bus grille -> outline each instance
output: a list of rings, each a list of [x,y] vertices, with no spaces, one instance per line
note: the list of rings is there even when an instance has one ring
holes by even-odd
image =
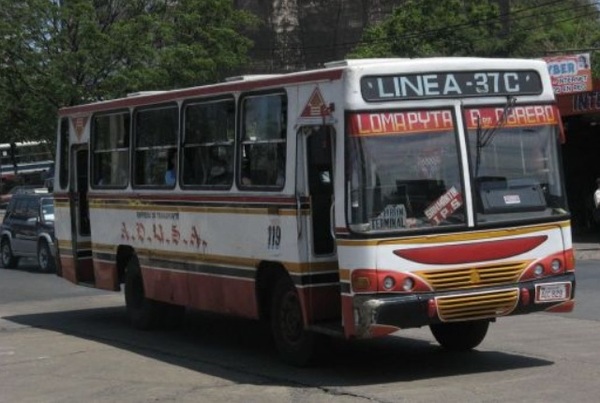
[[[429,284],[435,291],[446,290],[450,290],[507,284],[516,282],[527,266],[529,262],[515,262],[507,264],[497,264],[493,265],[468,268],[462,268],[446,270],[428,271],[419,271],[414,273],[429,283]]]
[[[465,295],[442,297],[436,298],[439,318],[443,321],[471,320],[501,316],[510,314],[517,306],[519,293],[518,289],[512,289],[493,292]]]

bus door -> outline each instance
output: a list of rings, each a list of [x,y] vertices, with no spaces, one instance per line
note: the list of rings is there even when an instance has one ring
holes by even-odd
[[[92,264],[89,210],[88,199],[87,195],[88,189],[88,163],[89,153],[86,145],[85,147],[77,146],[73,147],[71,157],[72,158],[69,196],[70,204],[71,229],[72,239],[72,253],[74,264],[76,283],[83,283],[94,284],[93,262]]]
[[[308,196],[309,208],[309,216],[305,219],[303,227],[307,229],[305,234],[299,234],[306,237],[307,255],[309,275],[309,280],[306,306],[309,319],[313,323],[339,317],[339,276],[335,251],[333,213],[333,185],[334,171],[333,138],[334,132],[332,127],[323,125],[303,128],[305,157],[304,161],[306,168],[305,188]]]

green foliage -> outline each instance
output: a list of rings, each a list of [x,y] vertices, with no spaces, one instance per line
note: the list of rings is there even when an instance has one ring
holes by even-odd
[[[353,53],[352,57],[420,57],[443,56],[460,56],[464,55],[477,56],[489,55],[497,51],[500,44],[499,36],[502,26],[497,18],[498,10],[496,5],[478,0],[408,0],[395,10],[391,16],[379,25],[366,30],[362,43]]]
[[[586,52],[586,50],[598,48],[600,41],[600,12],[598,3],[594,1],[583,0],[547,1],[534,1],[520,0],[513,3],[511,23],[511,34],[506,43],[507,54],[516,57],[537,57]],[[593,75],[597,77],[600,73],[600,54],[592,52],[592,61]]]
[[[179,88],[220,81],[225,77],[236,74],[245,66],[252,43],[237,32],[248,32],[259,23],[256,17],[236,9],[230,0],[0,0],[0,141],[54,139],[57,108],[123,96],[130,92]],[[501,16],[501,0],[404,0],[383,23],[366,29],[361,43],[350,56],[359,57],[489,56],[538,57],[583,51],[598,47],[600,37],[598,4],[591,0],[510,0],[510,11]],[[592,53],[592,65],[596,76],[600,75],[600,64]]]
[[[524,57],[532,58],[559,54],[564,50],[576,54],[578,49],[596,48],[600,40],[599,10],[596,2],[589,0],[511,0],[508,13],[502,14],[498,5],[503,1],[493,0],[486,2],[478,0],[408,0],[398,7],[391,16],[378,25],[370,27],[365,31],[361,44],[352,52],[351,57],[416,57],[439,56]],[[594,71],[598,71],[596,62]]]
[[[234,9],[232,0],[49,0],[0,0],[0,35],[3,39],[0,43],[0,132],[2,142],[25,139],[54,139],[57,108],[124,96],[130,92],[179,88],[219,81],[236,71],[246,63],[251,41],[236,32],[250,30],[258,24],[256,16]]]

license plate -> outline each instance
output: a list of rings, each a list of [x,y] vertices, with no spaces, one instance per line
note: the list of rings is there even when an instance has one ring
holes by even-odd
[[[564,300],[568,299],[568,295],[570,290],[570,283],[555,283],[557,284],[552,284],[536,285],[536,301],[539,302],[557,301]]]

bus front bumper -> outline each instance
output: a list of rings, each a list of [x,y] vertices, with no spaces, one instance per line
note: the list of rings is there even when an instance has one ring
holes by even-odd
[[[381,333],[378,328],[398,329],[419,327],[437,323],[488,319],[492,320],[497,317],[530,313],[555,309],[562,305],[561,312],[572,311],[575,292],[575,273],[567,274],[504,286],[402,295],[394,294],[378,294],[358,295],[354,297],[355,329],[355,336],[361,338],[371,337]]]

